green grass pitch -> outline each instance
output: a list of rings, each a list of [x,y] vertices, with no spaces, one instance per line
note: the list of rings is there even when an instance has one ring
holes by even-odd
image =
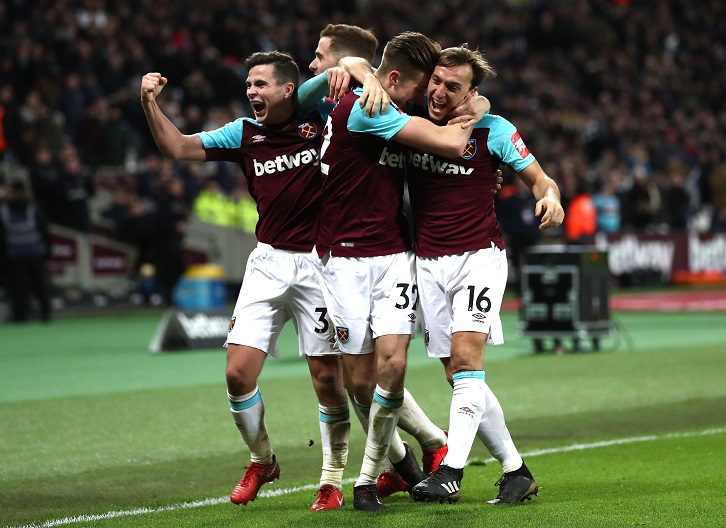
[[[605,340],[602,352],[563,355],[531,354],[529,341],[516,336],[516,313],[504,312],[506,344],[486,351],[486,378],[503,405],[510,431],[540,485],[540,496],[518,507],[494,507],[484,503],[495,495],[500,469],[477,440],[462,485],[462,498],[457,505],[418,504],[402,493],[385,500],[389,510],[381,514],[366,514],[352,510],[352,481],[359,471],[364,436],[354,420],[345,490],[346,506],[340,511],[309,513],[321,466],[316,402],[305,363],[297,357],[295,337],[288,327],[283,335],[281,359],[268,361],[260,381],[270,434],[283,475],[249,506],[234,506],[225,498],[243,472],[249,457],[229,414],[224,385],[224,349],[155,354],[146,349],[162,314],[153,311],[130,314],[64,317],[50,323],[0,327],[0,526],[145,527],[297,526],[474,527],[726,527],[726,381],[726,313],[615,313],[619,334]],[[435,422],[446,428],[451,394],[439,362],[426,358],[420,337],[411,344],[407,386]]]

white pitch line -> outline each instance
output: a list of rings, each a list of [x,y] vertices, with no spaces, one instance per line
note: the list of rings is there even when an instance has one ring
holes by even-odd
[[[188,509],[221,504],[229,501],[229,496],[182,503],[154,508],[140,508],[129,510],[112,511],[100,514],[74,516],[9,528],[49,528],[83,522],[91,522],[101,520]],[[726,433],[726,428],[717,428],[684,433],[672,433],[661,435],[651,435],[610,440],[584,444],[575,444],[568,446],[534,450],[522,453],[522,457],[531,457],[613,446],[641,442],[648,442],[666,439],[698,437]],[[266,490],[259,493],[258,498],[282,496],[297,492],[314,490],[318,489],[318,484],[308,484],[303,486]],[[494,462],[495,458],[484,459],[484,463]],[[345,479],[344,484],[352,483],[356,479]]]

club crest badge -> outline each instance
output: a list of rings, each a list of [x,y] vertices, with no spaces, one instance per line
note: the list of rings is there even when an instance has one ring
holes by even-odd
[[[235,325],[236,320],[236,316],[233,316],[230,321],[229,324],[228,328],[228,332],[231,332],[233,329]]]
[[[298,126],[297,130],[300,137],[307,139],[314,139],[318,134],[318,129],[316,124],[308,122],[309,123],[304,123]]]
[[[462,158],[468,160],[472,158],[476,153],[477,151],[477,143],[476,139],[469,139],[463,153]]]
[[[430,341],[430,337],[429,330],[427,329],[425,329],[424,334],[424,345],[428,347]]]
[[[347,327],[343,327],[337,326],[336,329],[336,335],[339,342],[343,343],[347,343],[349,340],[349,330]]]

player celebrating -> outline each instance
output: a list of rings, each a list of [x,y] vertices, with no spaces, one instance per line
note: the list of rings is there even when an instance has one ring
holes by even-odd
[[[486,115],[476,125],[462,157],[444,159],[426,150],[414,151],[408,158],[409,183],[416,230],[416,266],[428,356],[441,359],[454,390],[450,407],[449,450],[443,462],[431,476],[411,490],[413,500],[456,502],[459,497],[463,470],[476,434],[502,466],[504,474],[498,482],[499,495],[489,503],[506,504],[523,501],[538,491],[537,484],[518,452],[507,429],[499,402],[485,382],[483,366],[485,345],[504,343],[499,311],[508,276],[503,237],[496,219],[491,188],[500,162],[508,164],[529,187],[537,199],[535,214],[541,216],[540,230],[561,225],[564,216],[557,185],[544,172],[512,124],[500,116]],[[428,85],[428,115],[434,121],[443,125],[458,106],[473,94],[486,76],[495,73],[482,55],[463,46],[444,50]]]
[[[153,137],[165,157],[180,160],[207,161],[224,160],[237,162],[246,176],[250,193],[257,203],[259,217],[256,232],[259,243],[250,255],[229,330],[226,377],[231,412],[238,430],[250,451],[251,461],[246,473],[230,495],[231,502],[243,505],[255,499],[261,486],[279,477],[280,467],[271,445],[264,419],[265,407],[257,381],[267,355],[277,356],[277,339],[285,323],[292,318],[298,335],[300,354],[307,358],[319,404],[320,427],[323,446],[323,466],[317,498],[310,510],[316,511],[339,508],[343,505],[342,476],[347,458],[350,423],[338,352],[331,347],[332,337],[320,286],[314,275],[311,256],[320,208],[321,175],[319,169],[319,149],[323,124],[319,117],[298,117],[294,110],[293,97],[299,77],[298,67],[290,55],[274,51],[254,54],[247,59],[247,95],[256,119],[240,118],[216,130],[183,136],[160,109],[156,99],[168,80],[157,73],[148,73],[142,79],[141,100]]]
[[[357,89],[344,96],[328,118],[322,151],[323,201],[316,251],[321,260],[319,271],[326,303],[335,328],[337,341],[356,386],[369,378],[377,381],[370,408],[368,434],[364,459],[354,490],[354,508],[366,511],[385,509],[376,496],[376,481],[390,445],[403,402],[407,347],[414,329],[417,292],[414,276],[414,264],[402,210],[404,145],[411,145],[447,156],[458,156],[463,152],[471,129],[464,124],[451,123],[441,128],[424,119],[409,117],[397,108],[421,100],[430,74],[438,59],[439,45],[421,34],[409,32],[394,37],[386,46],[381,64],[375,74],[394,103],[383,113],[368,118],[358,102],[363,90]]]
[[[378,43],[376,38],[371,32],[361,28],[344,24],[329,24],[321,32],[314,59],[308,67],[316,76],[336,66],[343,57],[359,57],[366,60],[363,70],[368,71],[373,60]],[[408,390],[404,388],[404,396],[398,426],[416,439],[421,446],[423,453],[423,472],[429,476],[438,466],[447,452],[446,433],[432,422],[420,407]],[[401,475],[419,477],[412,460],[413,452],[401,439],[397,432],[394,433],[386,462],[386,469],[377,479],[377,495],[379,500],[399,491],[405,491],[418,481],[407,484]],[[344,371],[345,385],[348,390],[356,414],[363,427],[367,432],[370,407],[370,399],[375,387],[375,379],[356,377],[356,385],[347,369]],[[321,98],[318,107],[319,111],[329,113],[336,104],[328,98]],[[327,83],[323,75],[319,79],[324,87]],[[314,88],[310,86],[300,90],[304,91]],[[367,101],[363,96],[360,101]],[[371,108],[374,112],[379,109]]]

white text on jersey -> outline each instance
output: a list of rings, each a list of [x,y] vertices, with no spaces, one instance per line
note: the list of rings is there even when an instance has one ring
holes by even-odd
[[[395,168],[405,168],[405,155],[399,152],[400,153],[389,152],[386,146],[384,148],[379,159],[379,164]]]
[[[312,148],[307,150],[290,155],[280,155],[273,159],[262,162],[258,162],[255,158],[253,162],[256,177],[265,174],[272,174],[276,172],[299,167],[302,165],[312,164],[315,166],[319,165],[320,159],[320,155],[317,149]]]
[[[474,169],[473,167],[467,167],[444,161],[432,155],[427,154],[409,153],[407,161],[410,166],[434,173],[445,174],[459,174],[468,175],[472,173]]]

